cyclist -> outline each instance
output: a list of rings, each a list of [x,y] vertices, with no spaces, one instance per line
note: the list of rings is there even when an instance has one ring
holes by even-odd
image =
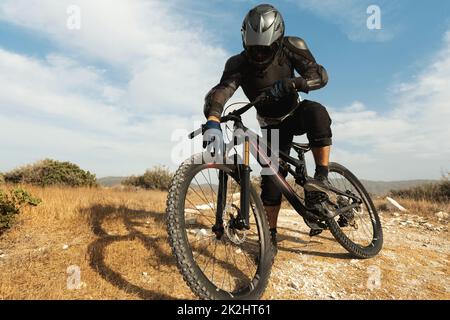
[[[268,92],[272,99],[257,108],[257,117],[262,129],[279,129],[279,147],[281,151],[289,153],[294,136],[307,134],[316,165],[315,177],[305,185],[305,198],[306,206],[311,209],[328,199],[324,188],[328,185],[329,160],[332,141],[331,120],[325,107],[316,102],[307,100],[300,101],[298,92],[306,93],[323,88],[329,80],[325,68],[317,63],[304,40],[297,37],[285,37],[285,25],[281,13],[271,5],[261,4],[249,11],[243,23],[242,32],[244,51],[230,58],[227,62],[220,83],[209,92],[205,99],[204,114],[208,120],[205,129],[220,130],[220,120],[224,106],[240,86],[250,101],[254,100],[264,92]],[[273,244],[276,248],[277,221],[283,195],[269,176],[262,176],[261,198],[267,212]],[[322,232],[322,226],[316,221],[304,220],[311,229],[310,235],[315,236]],[[205,133],[204,139],[208,141],[210,137]],[[295,77],[295,70],[299,73],[301,77]],[[287,172],[280,168],[286,177]]]

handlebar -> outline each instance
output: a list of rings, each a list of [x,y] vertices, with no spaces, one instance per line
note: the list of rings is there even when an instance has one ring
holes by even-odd
[[[253,107],[262,102],[268,99],[268,95],[265,93],[263,93],[252,102],[241,108],[236,110],[221,118],[221,123],[225,123],[231,121],[237,121],[241,120],[240,117],[241,116]],[[188,136],[189,139],[192,139],[201,134],[204,132],[204,125],[203,125],[198,129],[190,133]]]

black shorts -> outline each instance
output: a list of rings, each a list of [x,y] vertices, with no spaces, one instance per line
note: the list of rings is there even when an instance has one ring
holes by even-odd
[[[279,147],[280,151],[289,154],[290,150],[290,146],[293,141],[294,136],[306,134],[308,138],[311,147],[324,147],[332,145],[332,132],[331,127],[332,121],[325,107],[315,101],[303,100],[299,106],[291,116],[284,120],[281,124],[262,127],[262,129],[268,129],[268,134],[270,137],[270,129],[279,129]],[[261,198],[265,206],[276,206],[281,204],[282,195],[279,189],[272,180],[270,176],[262,176],[261,188],[262,188]],[[282,171],[286,177],[287,173]]]

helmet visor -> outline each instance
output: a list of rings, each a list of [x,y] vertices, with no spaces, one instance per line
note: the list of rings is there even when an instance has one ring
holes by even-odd
[[[257,63],[264,63],[269,61],[272,60],[275,54],[274,46],[249,46],[247,49],[248,54],[251,60],[252,60]]]

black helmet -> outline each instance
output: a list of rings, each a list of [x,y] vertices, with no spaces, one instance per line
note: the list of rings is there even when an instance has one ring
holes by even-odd
[[[285,31],[285,26],[283,18],[280,12],[271,5],[263,4],[251,9],[245,18],[242,28],[242,35],[244,48],[249,61],[256,66],[264,67],[271,63],[279,50],[280,50]]]

